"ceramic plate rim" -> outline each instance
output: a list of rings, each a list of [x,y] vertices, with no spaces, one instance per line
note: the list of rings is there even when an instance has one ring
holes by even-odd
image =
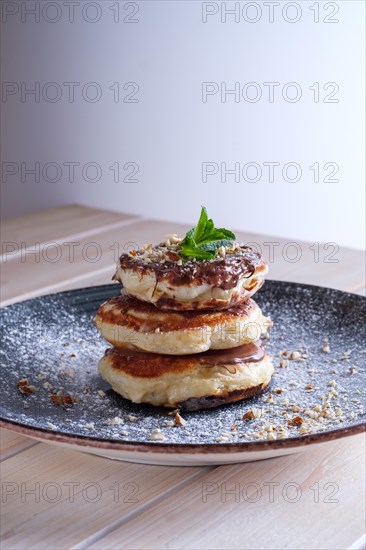
[[[295,437],[269,441],[262,441],[223,443],[184,444],[176,443],[165,443],[146,441],[139,442],[131,441],[119,441],[108,439],[94,438],[75,434],[71,434],[29,426],[16,422],[0,419],[0,427],[4,428],[17,433],[46,441],[62,443],[66,445],[77,445],[81,447],[89,447],[97,449],[137,452],[152,452],[164,454],[200,454],[253,452],[292,448],[330,441],[359,434],[366,430],[366,424],[363,422],[342,428]]]

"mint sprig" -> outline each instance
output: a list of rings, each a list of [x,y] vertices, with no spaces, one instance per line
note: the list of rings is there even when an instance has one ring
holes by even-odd
[[[215,257],[218,249],[222,246],[229,246],[236,237],[232,232],[224,228],[215,228],[212,219],[208,218],[207,212],[205,207],[201,207],[201,214],[197,226],[189,230],[180,244],[180,254],[187,258],[194,258],[202,260],[211,259]]]

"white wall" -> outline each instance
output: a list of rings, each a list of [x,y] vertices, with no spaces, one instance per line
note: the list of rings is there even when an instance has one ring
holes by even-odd
[[[362,247],[364,231],[364,1],[314,2],[225,2],[227,10],[237,7],[241,11],[222,22],[221,2],[171,1],[110,2],[64,2],[25,2],[2,2],[2,177],[3,215],[7,217],[73,202],[164,219],[195,222],[202,203],[218,224],[259,233]],[[244,181],[242,173],[221,178],[221,162],[229,169],[257,162],[263,171],[260,181]],[[240,96],[227,95],[225,103],[218,92],[202,99],[203,82],[213,82],[211,90],[240,87]],[[303,172],[298,182],[286,181],[281,173],[284,165],[295,161]],[[102,174],[98,182],[91,183],[95,170],[80,170],[88,162],[97,163]],[[123,90],[124,83],[137,82],[139,90],[131,103],[122,101],[135,85]],[[134,162],[140,167],[134,182],[122,181],[135,165],[123,166]],[[35,184],[34,175],[21,172],[39,163],[41,180]],[[210,161],[209,169],[217,172],[203,181],[202,164]],[[33,87],[39,82],[40,98],[20,93]],[[98,102],[91,101],[96,88],[87,84],[95,81],[102,95]],[[63,83],[76,81],[74,103],[69,98],[70,86]],[[277,162],[273,182],[269,181],[269,162]],[[77,162],[74,182],[70,181],[69,162]],[[108,88],[119,82],[120,102],[115,102],[114,91]],[[111,165],[120,164],[119,182],[115,182]],[[23,9],[39,9],[39,22]],[[288,84],[293,81],[302,98],[291,103],[296,88]],[[256,103],[249,101],[256,89],[263,95]],[[323,181],[337,167],[336,181]],[[273,103],[269,99],[270,82],[275,82]],[[319,82],[319,101],[315,101],[316,90],[308,87]],[[314,182],[316,163],[320,166],[319,182]],[[288,167],[287,179],[295,178],[295,169]],[[255,179],[254,166],[248,170],[248,179]],[[70,22],[71,3],[74,10],[74,22]],[[219,10],[205,19],[205,12]],[[114,20],[119,5],[119,23]],[[57,92],[60,100],[51,102]],[[252,81],[257,85],[245,88]]]

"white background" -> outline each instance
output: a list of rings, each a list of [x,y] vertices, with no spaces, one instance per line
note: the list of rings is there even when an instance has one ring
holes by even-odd
[[[62,2],[28,2],[2,2],[2,213],[5,218],[69,203],[77,203],[160,219],[195,222],[202,203],[218,225],[293,239],[330,242],[360,248],[364,246],[364,15],[364,1],[312,2],[227,2],[221,10],[221,2],[170,1],[120,2],[74,2],[74,22],[70,22],[70,6]],[[222,178],[221,162],[230,170],[239,162],[241,170],[247,163],[257,163],[263,171],[259,181],[235,181],[235,173]],[[285,181],[282,172],[284,164],[296,162],[303,172],[298,182]],[[203,82],[213,82],[218,92],[202,100]],[[209,161],[219,172],[202,180],[202,164]],[[96,172],[92,167],[83,174],[82,167],[89,162],[99,165],[100,179],[90,183]],[[240,97],[219,95],[222,88],[233,89],[238,82]],[[125,163],[136,163],[139,169],[134,182],[122,181],[134,167]],[[135,82],[140,87],[131,104],[122,100],[134,89],[128,82]],[[21,94],[21,90],[34,88],[39,82],[41,97]],[[23,172],[40,163],[40,182],[35,182],[35,175]],[[334,167],[325,163],[335,163],[340,169],[331,182],[323,180]],[[284,86],[293,81],[302,92],[299,101],[291,102],[296,88]],[[77,82],[73,104],[65,82]],[[111,86],[118,81],[121,94],[118,103]],[[39,22],[23,9],[37,9],[39,4]],[[270,182],[268,162],[279,163]],[[115,182],[111,166],[120,165],[119,181]],[[94,81],[102,94],[99,101],[92,102],[97,89],[89,84]],[[268,82],[278,82],[270,102]],[[315,182],[313,164],[319,162],[319,182]],[[76,162],[74,182],[70,176],[69,162]],[[257,102],[250,102],[257,88],[263,94]],[[309,87],[319,82],[319,99]],[[255,82],[243,99],[246,83]],[[58,89],[62,93],[59,101],[51,102]],[[238,6],[237,15],[223,13]],[[295,173],[290,167],[286,179],[294,178]],[[255,179],[252,167],[246,179]],[[207,10],[218,12],[205,17]]]

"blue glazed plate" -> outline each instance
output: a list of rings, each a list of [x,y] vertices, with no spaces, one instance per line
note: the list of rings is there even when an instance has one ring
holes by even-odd
[[[165,409],[130,403],[115,393],[101,378],[96,368],[107,345],[91,322],[100,303],[119,292],[119,287],[113,284],[70,291],[40,297],[9,306],[0,310],[3,337],[1,380],[2,401],[1,422],[3,427],[34,438],[81,451],[123,460],[155,464],[190,465],[221,464],[256,460],[298,452],[309,446],[356,434],[365,429],[366,299],[360,296],[321,287],[268,280],[255,297],[264,314],[271,317],[274,323],[269,339],[264,342],[268,353],[273,357],[275,368],[273,379],[263,395],[214,409],[182,414],[187,423],[182,427],[170,426],[172,418]],[[34,391],[22,393],[17,385],[21,379],[27,380],[27,387]],[[155,429],[161,429],[163,440],[150,440]],[[250,420],[243,420],[243,414],[254,409],[256,417]],[[71,396],[72,404],[64,404],[61,396]]]

